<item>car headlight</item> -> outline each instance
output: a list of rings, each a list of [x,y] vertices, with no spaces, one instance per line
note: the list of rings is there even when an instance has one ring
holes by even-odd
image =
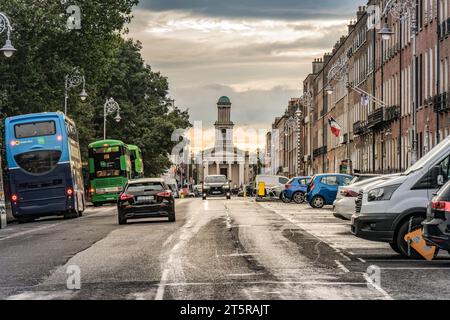
[[[396,185],[395,185],[378,188],[372,190],[368,192],[368,200],[369,202],[378,201],[386,201],[390,200],[395,191],[400,187],[400,184]]]
[[[208,190],[210,187],[208,185],[204,185],[203,188],[203,190]]]
[[[230,188],[230,186],[229,185],[225,185],[222,187],[226,190],[229,190]]]

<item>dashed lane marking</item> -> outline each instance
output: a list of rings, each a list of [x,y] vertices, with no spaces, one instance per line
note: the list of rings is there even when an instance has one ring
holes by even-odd
[[[335,262],[340,269],[344,272],[346,273],[350,273],[350,270],[345,267],[342,263],[337,260],[335,260]]]

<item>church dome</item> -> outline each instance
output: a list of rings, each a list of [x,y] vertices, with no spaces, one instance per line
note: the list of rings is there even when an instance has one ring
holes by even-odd
[[[219,97],[221,98],[219,99],[217,104],[220,105],[231,105],[231,103],[230,99],[226,96],[221,96],[223,97]]]

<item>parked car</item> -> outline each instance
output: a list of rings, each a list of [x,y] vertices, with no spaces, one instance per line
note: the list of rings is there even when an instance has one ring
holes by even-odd
[[[176,218],[175,213],[175,203],[172,191],[169,188],[163,179],[155,178],[153,179],[144,179],[130,180],[120,195],[117,203],[118,215],[118,220],[120,225],[126,224],[128,219],[136,219],[160,217],[168,217],[170,222],[174,222]]]
[[[450,135],[402,174],[387,181],[383,181],[363,190],[359,195],[356,202],[356,212],[352,217],[352,233],[358,237],[369,240],[389,243],[393,250],[404,256],[416,259],[422,258],[414,249],[408,250],[408,245],[404,238],[406,234],[421,227],[427,213],[427,207],[433,195],[444,183],[450,179]]]
[[[361,174],[357,173],[359,174],[353,174],[353,178],[350,184],[354,184],[365,181],[366,180],[372,179],[381,176],[378,174]]]
[[[258,193],[258,189],[260,182],[264,182],[265,183],[266,195],[267,197],[278,198],[282,199],[281,198],[282,193],[286,184],[290,179],[286,177],[282,176],[274,175],[258,175],[255,179],[254,193],[257,195]]]
[[[289,202],[293,201],[298,204],[302,204],[305,200],[305,196],[307,192],[308,186],[311,181],[311,177],[296,177],[287,182],[284,189],[282,193],[282,198],[283,202],[289,203]]]
[[[193,189],[194,191],[195,197],[201,197],[202,195],[202,185],[200,184],[196,184],[198,185],[194,185]]]
[[[429,207],[429,213],[426,222],[423,223],[424,227],[424,237],[428,244],[435,246],[450,253],[450,180],[436,195],[432,200]]]
[[[206,177],[202,185],[203,194],[202,195],[202,199],[205,200],[209,197],[226,197],[228,200],[231,199],[231,191],[230,182],[225,175],[211,175]]]
[[[178,185],[176,180],[174,179],[168,179],[164,181],[166,182],[166,183],[169,187],[173,194],[174,198],[179,198],[180,196]]]
[[[339,186],[337,196],[333,204],[333,215],[338,218],[345,220],[350,220],[356,209],[355,201],[363,188],[372,184],[378,183],[380,181],[386,180],[391,178],[396,175],[385,175],[383,176],[376,176],[369,179],[364,179],[356,183],[352,183],[347,186]]]
[[[253,185],[244,185],[242,189],[239,191],[238,196],[239,197],[244,197],[245,194],[248,197],[253,197],[254,195],[254,190],[252,186]]]
[[[344,174],[320,174],[314,176],[309,184],[306,197],[306,201],[314,208],[321,208],[326,205],[332,205],[336,198],[339,186],[349,185],[353,178],[353,176]]]

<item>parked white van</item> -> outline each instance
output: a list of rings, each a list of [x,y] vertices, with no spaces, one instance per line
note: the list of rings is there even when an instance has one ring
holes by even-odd
[[[408,233],[422,227],[421,223],[426,219],[427,207],[435,192],[450,179],[450,135],[406,171],[397,177],[389,180],[381,182],[364,189],[359,195],[356,201],[356,212],[352,217],[352,232],[355,236],[365,239],[380,242],[388,242],[393,250],[404,256],[417,259],[422,257],[413,249],[409,248],[404,236]]]
[[[280,198],[281,196],[282,191],[284,190],[285,186],[290,179],[286,177],[282,176],[272,175],[258,175],[255,180],[255,194],[257,194],[257,190],[260,182],[264,182],[265,184],[266,192],[267,196],[271,196],[273,197]]]

